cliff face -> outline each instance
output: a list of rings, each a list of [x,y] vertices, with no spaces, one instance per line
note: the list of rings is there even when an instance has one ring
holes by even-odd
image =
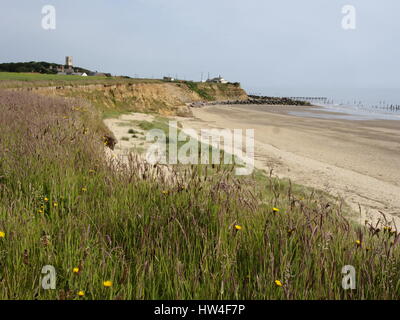
[[[145,112],[156,112],[165,115],[190,115],[190,109],[186,106],[192,102],[205,101],[246,100],[248,97],[245,91],[239,87],[232,84],[194,83],[137,83],[131,84],[95,85],[76,86],[44,87],[32,88],[28,90],[42,94],[81,98],[88,100],[104,111],[111,110]]]

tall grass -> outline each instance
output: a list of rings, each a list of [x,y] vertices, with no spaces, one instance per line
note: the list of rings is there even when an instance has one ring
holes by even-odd
[[[280,180],[260,174],[243,178],[234,177],[232,168],[199,166],[178,168],[167,176],[161,168],[146,165],[132,156],[128,165],[118,165],[105,159],[103,137],[106,132],[101,123],[102,115],[89,104],[78,100],[42,97],[26,93],[0,92],[0,229],[6,236],[0,239],[0,299],[395,299],[399,298],[400,275],[398,269],[399,256],[397,231],[387,228],[353,226],[345,217],[341,205],[324,196]],[[44,265],[53,265],[58,273],[56,290],[44,290],[40,284],[41,270]],[[357,272],[357,290],[343,291],[341,269],[345,265],[353,265]],[[112,281],[112,287],[104,287],[103,281]],[[85,294],[82,298],[77,295],[81,289]],[[284,286],[277,286],[276,279]]]

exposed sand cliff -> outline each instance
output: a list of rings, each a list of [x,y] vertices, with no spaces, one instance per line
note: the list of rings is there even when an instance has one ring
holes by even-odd
[[[118,110],[142,112],[154,112],[166,115],[179,115],[183,116],[192,114],[187,105],[193,102],[204,101],[246,100],[248,97],[245,91],[238,86],[231,84],[199,83],[175,83],[161,82],[159,83],[131,83],[105,85],[101,84],[78,86],[61,86],[14,89],[12,90],[27,90],[47,95],[56,95],[68,97],[77,97],[87,99],[103,110]]]

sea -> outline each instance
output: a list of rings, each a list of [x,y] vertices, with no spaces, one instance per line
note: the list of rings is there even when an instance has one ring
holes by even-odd
[[[299,116],[335,119],[354,120],[400,120],[400,89],[385,89],[363,88],[351,89],[347,88],[343,89],[336,89],[283,88],[255,87],[257,88],[246,88],[247,92],[254,95],[280,97],[289,97],[309,101],[314,105],[319,107],[312,112],[302,111],[294,111],[290,113]]]

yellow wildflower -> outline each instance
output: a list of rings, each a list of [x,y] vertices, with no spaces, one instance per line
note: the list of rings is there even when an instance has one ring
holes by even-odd
[[[49,200],[46,196],[44,199],[45,202],[48,202]]]
[[[168,190],[164,190],[161,192],[165,195],[168,195],[169,191]]]
[[[83,297],[85,294],[85,292],[83,291],[79,291],[78,294],[79,297]]]
[[[280,212],[280,209],[274,207],[273,209],[272,207],[272,211],[275,212]]]
[[[242,230],[242,226],[238,225],[235,225],[236,230]]]
[[[83,187],[82,190],[82,192],[87,192],[87,188],[85,187]]]
[[[275,284],[279,287],[283,287],[283,285],[281,281],[279,280],[275,280]]]
[[[54,202],[53,205],[54,207],[58,207],[58,203],[56,202]]]
[[[358,246],[361,245],[361,241],[360,240],[356,240],[356,243]]]
[[[80,270],[79,267],[74,267],[73,269],[73,273],[79,273]]]
[[[111,287],[113,283],[111,282],[113,281],[104,281],[103,284],[104,287]]]
[[[39,215],[40,214],[43,214],[43,210],[38,210]]]
[[[292,228],[294,229],[289,229],[287,232],[290,237],[294,232],[296,229]]]
[[[5,232],[1,231],[0,232],[0,238],[5,238]]]

